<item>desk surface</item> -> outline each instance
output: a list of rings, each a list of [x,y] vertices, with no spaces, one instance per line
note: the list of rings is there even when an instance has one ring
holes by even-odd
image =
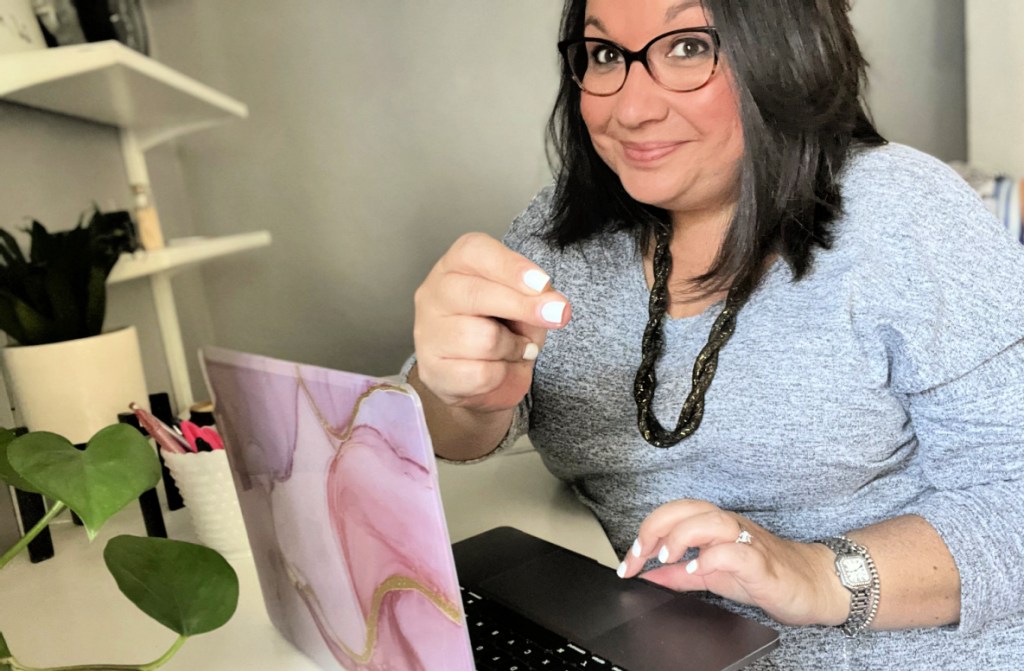
[[[120,533],[144,534],[137,507],[132,506],[111,520],[91,547],[83,530],[65,519],[53,525],[56,557],[33,566],[23,553],[0,573],[0,629],[22,663],[37,667],[100,662],[138,665],[156,659],[171,645],[176,635],[139,612],[118,590],[102,562],[102,549],[107,539]],[[474,465],[439,464],[440,482],[452,542],[497,526],[510,525],[587,555],[613,567],[618,562],[598,523],[567,489],[545,470],[536,452],[509,453]],[[191,639],[164,669],[216,671],[320,671],[275,631],[266,616],[252,558],[231,560],[240,578],[241,592],[238,610],[230,622],[217,631]],[[185,540],[195,540],[186,510],[165,513],[169,536]]]

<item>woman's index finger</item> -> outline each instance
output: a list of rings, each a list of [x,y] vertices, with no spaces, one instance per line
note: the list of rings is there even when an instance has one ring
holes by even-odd
[[[462,236],[455,242],[446,258],[449,271],[481,276],[487,279],[528,295],[536,295],[544,292],[550,286],[550,278],[547,273],[527,258],[505,246],[502,242],[482,233],[470,233]]]

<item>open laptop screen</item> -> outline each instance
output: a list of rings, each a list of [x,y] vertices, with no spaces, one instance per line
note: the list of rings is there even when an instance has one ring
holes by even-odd
[[[393,668],[471,670],[473,665],[440,497],[433,454],[418,398],[408,387],[358,375],[206,347],[203,354],[208,385],[215,398],[217,424],[224,437],[269,617],[282,634],[324,668]]]

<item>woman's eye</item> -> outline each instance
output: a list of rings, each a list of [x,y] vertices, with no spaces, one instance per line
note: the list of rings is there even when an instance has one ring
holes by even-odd
[[[672,43],[669,56],[675,58],[687,59],[697,57],[703,55],[709,51],[711,47],[705,40],[694,37],[680,37]]]
[[[603,66],[617,64],[621,59],[621,53],[616,49],[603,45],[599,45],[594,47],[591,53],[591,60],[594,64]]]

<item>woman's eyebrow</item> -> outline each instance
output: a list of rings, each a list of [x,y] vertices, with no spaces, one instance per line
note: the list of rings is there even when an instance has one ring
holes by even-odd
[[[584,27],[588,26],[592,26],[603,32],[607,34],[607,30],[599,19],[592,16],[590,16],[585,19]]]

